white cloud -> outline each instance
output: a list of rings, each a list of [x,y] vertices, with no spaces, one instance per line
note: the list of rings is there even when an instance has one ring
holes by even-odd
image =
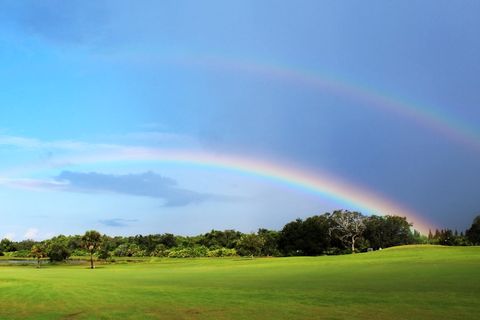
[[[26,232],[24,236],[24,239],[35,239],[37,238],[39,234],[39,230],[36,228],[29,228]]]
[[[44,233],[44,234],[42,238],[45,239],[49,239],[55,236],[55,233],[51,232],[48,232]]]
[[[19,148],[32,149],[53,149],[69,151],[82,151],[99,148],[117,148],[120,146],[108,144],[93,144],[80,141],[67,140],[44,141],[33,138],[17,136],[9,135],[0,135],[0,145],[10,146]]]
[[[8,232],[10,233],[6,233],[2,238],[2,239],[6,239],[4,238],[11,240],[13,240],[14,239],[16,234],[13,232]]]
[[[26,149],[31,149],[52,150],[78,152],[106,150],[111,151],[120,151],[126,147],[143,145],[147,146],[152,144],[161,145],[165,147],[172,146],[198,146],[198,141],[189,135],[158,131],[143,131],[117,135],[113,135],[103,136],[114,143],[100,143],[69,140],[63,140],[43,141],[38,139],[26,137],[10,135],[4,135],[0,134],[0,145]],[[121,142],[119,145],[117,142]]]

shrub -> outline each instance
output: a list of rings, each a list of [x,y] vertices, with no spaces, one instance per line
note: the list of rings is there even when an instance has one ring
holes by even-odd
[[[89,254],[88,252],[82,249],[76,249],[70,254],[73,256],[88,256]]]
[[[46,252],[51,261],[63,261],[67,259],[70,255],[71,254],[66,245],[62,243],[58,242],[52,242],[47,245]]]
[[[195,246],[197,247],[175,248],[171,249],[168,254],[168,257],[173,258],[189,258],[202,257],[206,257],[208,252],[208,248],[204,246]]]
[[[132,257],[144,257],[148,256],[148,255],[146,251],[147,250],[140,250],[133,252]]]
[[[163,244],[158,244],[155,248],[151,253],[150,256],[159,257],[167,257],[169,253],[169,251],[166,246],[162,243]]]
[[[114,256],[124,257],[128,257],[137,256],[142,251],[138,245],[136,244],[130,244],[126,243],[120,245],[112,252]]]
[[[207,256],[210,257],[226,257],[237,256],[237,251],[234,249],[224,248],[220,248],[218,249],[210,250],[207,252]]]
[[[9,256],[12,257],[22,257],[22,258],[26,257],[30,257],[30,251],[28,250],[18,250],[20,251],[16,251],[10,252]]]

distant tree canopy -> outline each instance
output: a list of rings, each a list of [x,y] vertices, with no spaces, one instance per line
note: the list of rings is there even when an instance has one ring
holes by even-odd
[[[0,241],[0,251],[5,252],[17,251],[16,244],[12,241],[6,238],[5,238]]]
[[[126,237],[101,235],[98,231],[92,230],[86,232],[83,236],[79,235],[68,236],[60,235],[44,241],[25,240],[17,242],[6,239],[0,240],[0,254],[15,257],[33,256],[39,260],[46,256],[52,261],[62,261],[71,256],[90,256],[91,268],[95,257],[106,260],[115,257],[145,257],[149,256],[177,258],[192,257],[226,257],[238,255],[243,256],[314,256],[318,255],[351,253],[408,244],[480,245],[480,216],[475,218],[470,228],[464,233],[447,229],[430,231],[428,236],[417,233],[405,217],[391,216],[365,216],[360,213],[343,210],[338,210],[331,213],[326,213],[292,221],[286,224],[280,231],[260,229],[255,233],[244,233],[234,230],[215,230],[195,236],[181,236],[168,233],[160,234],[130,236]]]
[[[234,248],[236,244],[242,236],[242,233],[234,230],[229,230],[221,231],[213,230],[203,235],[199,240],[199,243],[205,246],[213,248],[213,247],[222,248],[220,247],[230,248]]]

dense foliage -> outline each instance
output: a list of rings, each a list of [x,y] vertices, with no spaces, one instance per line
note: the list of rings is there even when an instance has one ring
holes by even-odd
[[[357,212],[339,210],[332,213],[327,213],[289,222],[280,231],[260,229],[255,233],[243,233],[233,230],[213,230],[207,233],[195,236],[179,236],[171,234],[136,235],[127,237],[102,235],[94,230],[88,231],[83,235],[64,236],[60,235],[41,242],[26,240],[17,242],[6,239],[0,240],[0,255],[15,257],[34,257],[38,259],[47,257],[52,261],[62,261],[71,256],[95,256],[99,259],[107,260],[113,257],[166,257],[173,258],[247,256],[310,256],[361,252],[408,244],[468,245],[480,245],[480,216],[475,218],[470,228],[464,233],[447,229],[430,231],[427,237],[415,231],[405,217],[393,216],[364,216]],[[94,267],[92,258],[90,267]]]

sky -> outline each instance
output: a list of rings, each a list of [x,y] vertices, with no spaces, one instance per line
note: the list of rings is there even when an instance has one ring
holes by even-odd
[[[468,1],[360,1],[201,1],[28,1],[0,0],[0,237],[44,239],[57,234],[79,234],[92,228],[114,236],[166,232],[188,235],[198,234],[214,229],[233,229],[251,233],[261,227],[278,229],[291,220],[338,209],[358,210],[366,214],[405,214],[419,229],[448,228],[464,230],[480,212],[479,182],[480,178],[480,36],[480,1]]]

